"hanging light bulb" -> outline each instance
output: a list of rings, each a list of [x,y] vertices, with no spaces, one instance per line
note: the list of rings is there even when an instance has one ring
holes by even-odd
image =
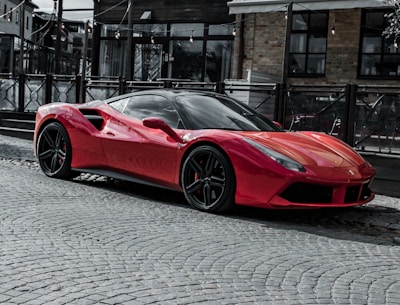
[[[194,39],[193,38],[193,34],[194,30],[192,30],[192,33],[189,39],[190,43],[193,43]]]
[[[331,30],[332,35],[335,35],[336,33],[335,24],[335,20],[333,20],[333,24]]]
[[[117,31],[115,33],[115,38],[118,39],[120,38],[121,34],[118,28]]]
[[[151,42],[151,44],[154,44],[155,43],[154,36],[151,36],[151,40],[150,38]]]
[[[236,36],[236,27],[234,27],[232,33],[233,36]]]
[[[394,46],[397,50],[398,47],[397,36],[394,41]]]

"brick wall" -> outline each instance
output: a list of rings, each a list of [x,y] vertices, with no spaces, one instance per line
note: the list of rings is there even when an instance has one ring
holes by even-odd
[[[371,80],[357,79],[359,54],[361,17],[362,13],[362,9],[353,9],[351,10],[339,10],[331,11],[329,17],[329,28],[327,44],[326,71],[325,77],[313,78],[289,78],[287,84],[371,84]],[[233,74],[234,78],[247,78],[247,69],[254,71],[275,75],[280,79],[282,79],[286,29],[286,21],[284,17],[284,12],[274,12],[272,13],[259,13],[242,15],[245,24],[244,33],[244,43],[243,72],[241,76]],[[374,85],[398,85],[398,81],[380,80],[373,80]],[[237,36],[235,40],[235,48],[234,65],[240,62],[237,57],[239,45]],[[334,36],[330,31],[334,22],[336,32]]]

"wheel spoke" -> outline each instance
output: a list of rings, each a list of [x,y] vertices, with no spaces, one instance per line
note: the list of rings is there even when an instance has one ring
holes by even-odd
[[[194,159],[192,159],[189,164],[190,166],[198,176],[202,177],[204,171],[203,170],[202,166]]]
[[[55,148],[55,143],[51,136],[50,136],[49,132],[45,132],[44,134],[44,138],[47,143],[51,148]]]
[[[188,186],[186,188],[187,193],[191,194],[201,189],[203,184],[200,180],[196,180]]]
[[[51,163],[50,169],[51,173],[57,172],[56,171],[58,168],[58,157],[56,153],[55,153],[52,158]]]
[[[210,153],[207,160],[206,164],[205,169],[206,176],[211,176],[211,175],[213,171],[216,166],[216,164],[218,161],[213,154]]]
[[[209,184],[205,184],[203,188],[204,205],[207,207],[211,205],[213,203],[212,200],[212,192],[211,188]]]
[[[39,159],[44,160],[48,159],[53,157],[53,151],[50,149],[49,149],[45,151],[40,153],[39,155]]]
[[[58,149],[60,149],[61,145],[62,147],[63,142],[63,138],[62,134],[58,131],[56,135],[55,142],[55,147]]]
[[[59,151],[58,149],[58,154],[59,158],[63,160],[64,161],[66,157],[66,152],[60,149]]]
[[[223,177],[211,176],[210,179],[211,183],[210,181],[211,186],[216,187],[223,189],[224,189],[225,185],[225,178]]]

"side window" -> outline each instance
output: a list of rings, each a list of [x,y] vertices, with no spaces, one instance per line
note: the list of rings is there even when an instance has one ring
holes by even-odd
[[[179,122],[180,120],[175,108],[173,106],[167,99],[161,96],[153,95],[143,95],[141,96],[137,96],[131,97],[124,110],[123,113],[140,120],[150,117],[157,117],[163,120],[170,126],[173,128],[178,128]]]
[[[111,107],[118,111],[122,113],[126,106],[130,98],[125,98],[123,99],[117,100],[110,103],[109,104]]]

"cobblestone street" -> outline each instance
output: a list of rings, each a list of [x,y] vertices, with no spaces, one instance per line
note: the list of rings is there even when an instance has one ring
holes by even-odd
[[[279,211],[239,208],[227,215],[212,215],[191,209],[180,194],[94,176],[84,175],[72,181],[62,181],[45,177],[31,157],[30,142],[0,136],[0,184],[2,188],[0,195],[0,304],[7,304],[361,304],[400,304],[400,218],[399,199],[380,195],[368,206],[342,210],[304,211]],[[16,153],[15,158],[10,157],[9,153]]]

